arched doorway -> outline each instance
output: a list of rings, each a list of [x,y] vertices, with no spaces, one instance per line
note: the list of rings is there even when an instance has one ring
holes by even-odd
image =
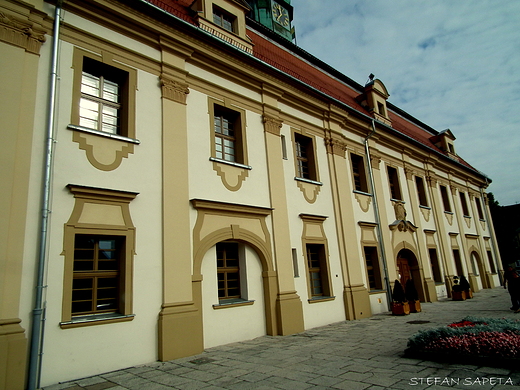
[[[241,240],[225,240],[218,243],[210,248],[204,256],[201,268],[202,278],[202,308],[204,343],[204,348],[208,348],[239,341],[247,340],[266,335],[265,298],[262,273],[262,265],[260,257],[253,247]]]
[[[477,286],[475,286],[474,290],[477,291],[483,288],[489,288],[485,270],[482,262],[477,252],[473,251],[470,256],[472,268],[475,279]]]
[[[401,284],[405,287],[408,280],[412,279],[421,301],[425,301],[425,295],[422,281],[422,277],[421,272],[417,259],[415,255],[411,250],[407,249],[401,249],[397,255],[396,263],[398,272],[399,280]]]

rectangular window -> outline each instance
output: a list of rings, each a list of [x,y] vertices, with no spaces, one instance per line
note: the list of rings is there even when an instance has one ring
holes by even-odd
[[[313,142],[312,138],[304,136],[300,134],[294,133],[297,174],[297,177],[305,179],[313,180],[317,180],[317,173],[314,158],[314,153]]]
[[[496,274],[496,269],[495,264],[493,260],[492,252],[488,250],[487,253],[488,260],[490,268],[490,270],[492,274]]]
[[[362,156],[357,155],[351,153],[352,172],[354,181],[354,187],[356,191],[368,193],[367,179],[366,177],[364,160]]]
[[[451,206],[449,201],[448,192],[446,186],[440,185],[440,190],[444,208],[445,213],[446,212],[451,212]]]
[[[428,203],[427,200],[425,187],[423,178],[415,175],[415,179],[418,196],[419,201],[419,205],[422,206],[428,207]]]
[[[475,198],[476,206],[478,214],[480,220],[484,220],[484,216],[483,212],[482,205],[480,198],[477,197]]]
[[[389,183],[391,195],[391,198],[397,200],[402,200],[397,169],[393,167],[389,166],[387,168]]]
[[[298,260],[297,252],[296,248],[292,248],[292,258],[293,264],[294,276],[295,278],[301,276],[299,275]]]
[[[370,290],[382,290],[382,284],[379,263],[377,251],[377,247],[364,246],[364,252],[366,264],[369,283]]]
[[[103,53],[98,55],[75,48],[73,60],[74,77],[71,116],[71,126],[78,126],[79,130],[102,133],[109,135],[115,135],[135,139],[135,105],[137,85],[137,73],[136,69],[128,67],[114,60],[111,53]]]
[[[216,244],[217,258],[217,269],[218,291],[219,301],[231,299],[240,299],[241,297],[239,255],[239,244],[232,242],[221,242]]]
[[[285,135],[281,135],[281,141],[282,153],[282,157],[285,161],[286,160],[288,159],[287,150],[286,140]]]
[[[121,297],[121,276],[123,260],[121,256],[125,253],[124,244],[124,237],[77,234],[75,237],[73,271],[72,294],[72,306],[71,310],[72,316],[119,312]]]
[[[383,116],[386,116],[386,112],[384,104],[380,102],[378,102],[377,105],[378,109],[378,113]]]
[[[466,197],[464,192],[459,192],[462,207],[463,215],[464,216],[469,216],[469,211],[467,202]]]
[[[327,274],[328,276],[325,254],[325,248],[323,244],[306,244],[306,252],[309,276],[311,297],[319,297],[330,296],[330,289]]]
[[[215,157],[222,160],[244,164],[244,157],[242,139],[241,117],[239,112],[215,104],[213,114],[214,133]]]
[[[441,269],[440,268],[438,259],[437,250],[433,248],[429,248],[431,249],[428,249],[429,253],[429,256],[432,270],[433,278],[436,283],[442,283]]]
[[[459,277],[463,275],[464,273],[463,269],[460,255],[460,251],[457,249],[453,249],[453,255],[457,274]]]
[[[136,197],[137,193],[99,188],[73,185],[69,184],[68,188],[75,199],[75,204],[65,228],[64,237],[63,292],[61,328],[67,328],[116,322],[131,321],[134,317],[132,306],[133,300],[133,259],[135,252],[135,230],[130,217],[130,202]],[[103,214],[103,221],[99,222],[99,213]],[[112,212],[103,213],[107,208]]]
[[[213,20],[215,24],[231,32],[235,32],[235,23],[236,17],[233,15],[217,7],[213,7]]]
[[[123,94],[128,74],[121,70],[85,57],[83,63],[83,68],[81,80],[81,92],[79,112],[79,125],[88,128],[112,134],[124,135],[122,129]]]

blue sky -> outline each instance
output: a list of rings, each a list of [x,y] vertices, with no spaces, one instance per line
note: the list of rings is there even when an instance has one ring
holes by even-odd
[[[501,205],[520,203],[520,1],[508,0],[292,0],[297,41],[297,45],[363,85],[371,72],[384,83],[390,94],[390,102],[437,130],[451,129],[456,138],[456,153],[493,180],[487,191],[492,192]]]

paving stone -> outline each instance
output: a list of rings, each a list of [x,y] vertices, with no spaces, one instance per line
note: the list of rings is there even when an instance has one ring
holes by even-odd
[[[191,381],[191,379],[185,377],[174,375],[173,375],[166,373],[161,373],[161,374],[149,379],[154,382],[164,385],[169,386],[182,387],[183,384]]]
[[[309,380],[308,383],[311,383],[316,385],[327,386],[331,386],[338,383],[343,381],[342,379],[326,376],[319,376],[319,377]]]
[[[182,374],[180,376],[187,378],[201,381],[205,381],[205,382],[214,380],[220,377],[220,375],[209,372],[204,371],[194,370],[194,371]]]
[[[386,387],[390,387],[391,386],[395,383],[399,381],[399,378],[397,378],[389,377],[375,374],[369,377],[368,377],[363,380],[364,383]]]
[[[105,381],[103,382],[85,386],[85,390],[98,390],[113,389],[113,388],[118,386],[118,385],[112,382]]]
[[[258,382],[266,379],[270,377],[271,375],[257,372],[253,372],[240,376],[239,379],[241,380],[249,382]]]
[[[331,386],[331,387],[335,389],[350,390],[362,390],[366,389],[372,385],[355,381],[348,380],[347,380],[340,382]]]
[[[67,383],[58,384],[47,386],[46,386],[42,389],[47,390],[82,390],[82,388],[76,384],[67,382]]]

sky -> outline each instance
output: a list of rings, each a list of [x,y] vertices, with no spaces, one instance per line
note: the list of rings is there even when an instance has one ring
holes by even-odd
[[[390,94],[388,101],[438,131],[449,128],[456,138],[455,145],[457,154],[493,181],[485,192],[492,192],[502,207],[520,202],[520,0],[292,0],[297,45],[363,86],[371,72],[385,84]]]

